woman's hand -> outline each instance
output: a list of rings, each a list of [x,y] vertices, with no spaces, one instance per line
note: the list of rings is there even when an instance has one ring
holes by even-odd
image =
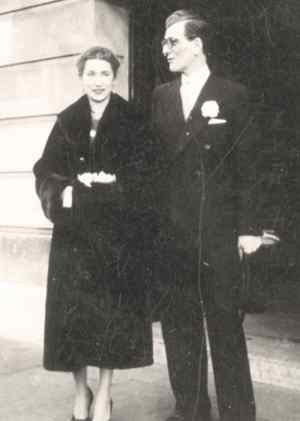
[[[116,176],[115,174],[105,173],[104,171],[100,171],[102,172],[97,173],[94,179],[94,182],[109,184],[117,182],[116,181]]]
[[[85,172],[77,176],[78,180],[85,185],[85,186],[90,188],[94,178],[94,173],[89,172]]]
[[[77,176],[78,180],[84,184],[85,186],[90,188],[92,183],[98,183],[111,184],[116,182],[116,175],[114,174],[104,173],[106,172],[102,171],[98,173],[92,173],[88,172],[81,174]]]

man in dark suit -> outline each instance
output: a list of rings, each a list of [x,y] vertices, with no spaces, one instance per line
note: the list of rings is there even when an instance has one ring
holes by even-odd
[[[261,228],[257,225],[255,213],[255,201],[252,193],[257,182],[255,150],[255,143],[258,138],[250,112],[246,89],[242,85],[212,75],[207,63],[210,29],[208,24],[191,11],[179,10],[167,18],[165,34],[162,44],[162,51],[168,62],[170,71],[180,73],[180,78],[156,88],[153,95],[153,128],[158,147],[157,155],[159,159],[157,186],[160,228],[156,246],[160,289],[161,323],[166,350],[170,381],[176,401],[176,409],[168,421],[207,421],[210,417],[210,404],[207,388],[207,362],[205,332],[207,328],[214,371],[218,405],[222,421],[255,421],[255,405],[245,339],[240,314],[241,255],[254,253],[262,245]]]

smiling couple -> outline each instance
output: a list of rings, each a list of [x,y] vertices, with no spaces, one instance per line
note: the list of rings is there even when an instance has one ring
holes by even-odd
[[[83,85],[84,95],[59,114],[40,160],[35,164],[36,188],[46,215],[54,224],[49,266],[45,332],[44,365],[46,369],[73,372],[76,389],[72,420],[109,421],[112,409],[111,389],[113,370],[152,365],[152,313],[156,308],[161,323],[166,350],[170,381],[176,402],[174,413],[169,417],[168,421],[206,421],[211,419],[211,407],[207,386],[207,336],[209,340],[214,372],[219,412],[222,421],[255,421],[255,405],[246,346],[241,317],[241,255],[254,253],[262,246],[262,230],[255,211],[258,198],[253,193],[257,181],[256,164],[256,141],[260,139],[251,115],[246,88],[239,84],[213,75],[206,61],[210,53],[211,27],[199,16],[190,10],[177,10],[167,18],[162,50],[171,71],[179,74],[178,79],[154,89],[150,133],[143,119],[132,106],[113,91],[119,64],[117,57],[107,48],[94,47],[83,53],[78,62],[78,72]],[[87,379],[87,366],[99,367],[99,382],[94,401]],[[156,297],[149,311],[149,295]]]

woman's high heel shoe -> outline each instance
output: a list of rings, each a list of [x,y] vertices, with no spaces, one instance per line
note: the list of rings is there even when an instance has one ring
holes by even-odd
[[[94,398],[92,390],[88,387],[89,399],[88,410],[88,414],[90,411],[90,409],[92,405],[93,399]],[[91,417],[90,419],[89,414],[88,417],[87,418],[81,419],[76,418],[73,414],[71,420],[72,421],[91,421]]]

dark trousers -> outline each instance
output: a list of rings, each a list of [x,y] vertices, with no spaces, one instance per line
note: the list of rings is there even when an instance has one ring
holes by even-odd
[[[197,257],[177,254],[174,260],[174,255],[168,259],[167,272],[163,271],[166,279],[166,291],[160,316],[167,357],[170,382],[176,401],[177,408],[184,412],[188,420],[197,420],[198,415],[208,413],[210,406],[207,388],[207,360],[203,318],[203,310],[200,300],[200,293],[203,297],[216,387],[218,407],[222,421],[255,421],[255,405],[245,339],[241,319],[237,309],[227,310],[215,303],[212,285],[214,281],[211,270],[203,267],[201,271],[201,294],[199,290],[197,270]]]

